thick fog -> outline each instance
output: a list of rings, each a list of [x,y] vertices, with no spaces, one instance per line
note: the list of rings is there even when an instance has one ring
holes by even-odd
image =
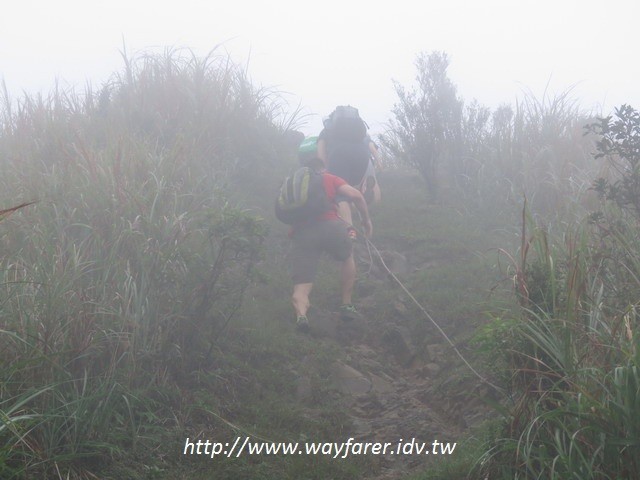
[[[241,63],[247,63],[254,81],[289,92],[292,107],[301,102],[310,116],[305,130],[310,134],[321,128],[321,120],[335,105],[348,103],[358,106],[374,131],[382,129],[395,100],[392,79],[410,85],[415,75],[414,61],[418,51],[446,51],[451,58],[450,75],[463,97],[494,108],[502,103],[511,103],[526,89],[541,98],[545,91],[556,93],[572,88],[585,108],[608,111],[622,103],[640,104],[635,84],[640,72],[635,57],[634,22],[640,12],[639,4],[630,0],[615,2],[615,8],[598,1],[501,1],[469,2],[462,0],[420,4],[404,0],[383,6],[362,2],[323,2],[302,4],[288,0],[264,3],[241,1],[223,3],[188,0],[181,3],[115,0],[107,3],[70,0],[47,2],[34,0],[5,4],[0,22],[0,74],[13,96],[23,91],[48,91],[58,78],[62,84],[83,87],[88,80],[98,85],[122,67],[121,49],[134,53],[140,50],[188,47],[202,55],[219,45]]]

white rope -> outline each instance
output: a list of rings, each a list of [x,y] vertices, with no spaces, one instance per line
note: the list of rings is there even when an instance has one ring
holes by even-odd
[[[506,394],[505,390],[497,386],[488,380],[475,370],[472,366],[461,353],[449,337],[427,311],[388,267],[384,261],[382,255],[375,245],[365,236],[363,235],[368,246],[370,246],[377,254],[384,268],[387,272],[396,282],[436,328],[454,350],[459,357],[472,372],[484,383],[490,386],[501,393]]]

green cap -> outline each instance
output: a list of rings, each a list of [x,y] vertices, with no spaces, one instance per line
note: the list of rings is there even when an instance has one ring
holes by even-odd
[[[300,145],[298,151],[299,155],[306,157],[311,155],[315,155],[317,152],[317,146],[318,136],[312,136],[304,139]]]

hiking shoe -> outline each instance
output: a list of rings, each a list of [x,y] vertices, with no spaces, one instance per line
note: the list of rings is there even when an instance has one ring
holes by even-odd
[[[301,332],[306,333],[310,330],[308,318],[304,315],[299,315],[301,316],[297,316],[296,323],[297,330]]]
[[[340,316],[343,321],[349,321],[354,320],[360,318],[360,314],[356,308],[353,304],[345,304],[339,307]]]

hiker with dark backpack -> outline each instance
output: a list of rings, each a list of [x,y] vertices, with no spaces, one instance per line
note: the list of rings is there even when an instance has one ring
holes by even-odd
[[[293,286],[292,303],[295,311],[297,328],[301,331],[309,331],[309,321],[307,315],[310,304],[309,298],[321,256],[324,252],[341,262],[341,300],[340,313],[343,320],[351,320],[357,318],[359,314],[352,302],[352,294],[356,276],[356,267],[352,252],[353,246],[348,234],[348,224],[338,217],[335,199],[338,194],[354,203],[362,218],[365,237],[370,237],[372,233],[372,226],[365,199],[357,189],[349,185],[344,179],[326,172],[322,161],[317,155],[315,142],[302,143],[299,155],[302,167],[284,181],[276,202],[276,216],[283,222],[291,225],[292,252],[291,257]]]
[[[374,161],[378,163],[378,153],[377,148],[367,133],[368,127],[355,107],[348,106],[338,106],[324,122],[324,128],[318,138],[318,156],[323,160],[328,172],[343,178],[351,185],[360,190],[369,204],[380,200],[380,192],[375,175]],[[340,196],[336,199],[338,203],[338,213],[349,225],[353,224],[349,200]],[[349,230],[350,238],[355,239],[356,235],[355,227]]]

